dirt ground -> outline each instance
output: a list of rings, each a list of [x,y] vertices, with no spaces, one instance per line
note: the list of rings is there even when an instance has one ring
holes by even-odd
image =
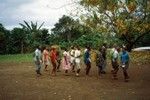
[[[65,76],[63,71],[57,73],[57,76],[53,77],[49,75],[49,72],[46,72],[42,70],[42,75],[41,77],[37,77],[35,73],[35,69],[34,64],[30,62],[31,63],[1,63],[0,66],[0,100],[150,100],[150,64],[131,64],[129,70],[130,80],[128,83],[124,82],[123,77],[122,70],[120,69],[118,73],[118,80],[113,80],[110,71],[111,68],[109,63],[107,66],[107,73],[101,78],[98,77],[97,72],[97,67],[93,64],[92,63],[92,68],[90,74],[90,76],[85,76],[85,69],[84,71],[85,66],[83,64],[82,67],[81,73],[80,77],[76,77],[73,72],[68,75],[70,76]],[[49,66],[49,71],[52,69]]]

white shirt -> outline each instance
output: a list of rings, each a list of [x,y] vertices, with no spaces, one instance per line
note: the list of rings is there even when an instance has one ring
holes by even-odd
[[[75,50],[75,61],[76,63],[80,63],[80,59],[81,51],[79,50]]]
[[[74,53],[75,55],[75,50],[71,50],[70,54],[73,58],[75,56]]]
[[[35,53],[34,60],[34,61],[41,60],[42,56],[41,51],[38,49],[36,49],[34,53]],[[38,56],[38,60],[37,58]]]
[[[63,55],[66,56],[70,56],[68,52],[64,51]]]
[[[118,59],[119,54],[117,50],[115,48],[113,55],[113,61],[116,59]]]
[[[87,47],[84,51],[84,54],[87,50]]]

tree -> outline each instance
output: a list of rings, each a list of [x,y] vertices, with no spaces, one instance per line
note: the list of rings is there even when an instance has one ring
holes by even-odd
[[[1,50],[0,48],[0,54],[5,54],[9,52],[9,48],[10,44],[9,46],[10,42],[10,32],[4,28],[4,27],[0,22],[0,46]]]
[[[20,23],[18,23],[22,26],[23,30],[27,32],[27,43],[29,44],[29,48],[31,49],[35,46],[37,45],[41,45],[42,44],[40,40],[39,42],[40,39],[39,39],[41,35],[41,29],[44,24],[44,22],[38,27],[37,21],[36,23],[34,23],[31,21],[30,25],[28,22],[24,21],[24,24]]]
[[[81,5],[85,11],[86,14],[81,14],[80,18],[87,26],[95,30],[108,33],[114,32],[117,35],[121,37],[126,41],[126,46],[127,44],[128,51],[132,51],[131,50],[136,43],[143,37],[147,34],[150,34],[150,1],[146,0],[79,0],[80,7]]]
[[[44,44],[49,45],[50,41],[49,42],[50,36],[49,32],[48,34],[48,29],[44,29],[46,28],[42,29],[40,33],[41,33],[39,37],[40,37],[40,40],[42,44]]]
[[[68,16],[63,15],[62,18],[59,19],[59,22],[54,25],[55,27],[51,30],[55,37],[59,37],[60,39],[61,40],[62,40],[66,42],[70,42],[79,37],[82,35],[82,31],[81,33],[82,28],[81,23],[80,25],[79,21],[76,21],[72,18]],[[55,41],[57,41],[56,39]]]
[[[14,28],[11,32],[11,36],[12,40],[14,53],[24,53],[24,50],[27,38],[26,40],[26,32],[21,28]]]

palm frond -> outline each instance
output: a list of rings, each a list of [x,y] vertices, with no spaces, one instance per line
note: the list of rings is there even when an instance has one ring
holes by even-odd
[[[40,30],[40,28],[44,25],[44,21],[39,27],[38,30]]]
[[[32,29],[28,23],[28,21],[27,23],[24,19],[24,22],[26,26],[29,30],[33,30]]]

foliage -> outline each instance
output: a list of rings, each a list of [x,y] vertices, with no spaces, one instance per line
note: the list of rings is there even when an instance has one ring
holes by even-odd
[[[32,52],[38,44],[39,45],[49,45],[50,40],[49,37],[50,39],[50,34],[48,33],[48,29],[43,29],[45,28],[41,29],[41,28],[43,24],[40,25],[40,27],[37,27],[37,22],[35,25],[32,21],[30,26],[25,20],[24,23],[25,21],[25,26],[24,24],[20,24],[24,27],[21,28],[15,27],[10,31],[5,29],[3,25],[1,23],[0,26],[0,54],[10,54],[23,53]]]
[[[11,41],[10,35],[10,31],[6,30],[2,24],[0,22],[0,46],[1,50],[0,48],[0,54],[4,54],[9,52],[9,49],[7,48],[9,48],[11,44],[10,39]]]
[[[73,44],[78,45],[82,47],[84,47],[88,45],[90,45],[91,48],[93,48],[97,49],[105,43],[106,43],[108,47],[112,47],[111,46],[116,43],[119,45],[120,45],[124,42],[121,41],[117,38],[113,36],[105,35],[107,34],[103,35],[102,33],[92,33],[94,34],[83,35],[79,38],[73,42]]]
[[[86,13],[87,14],[81,14],[81,20],[89,27],[90,27],[95,30],[102,32],[112,32],[116,33],[116,35],[120,36],[121,39],[125,40],[129,51],[130,51],[133,46],[143,37],[147,34],[150,34],[150,1],[146,0],[124,0],[80,0],[79,4],[82,6]]]
[[[42,41],[46,34],[47,37],[48,31],[46,30],[42,30],[41,32],[41,29],[44,24],[44,21],[40,26],[39,24],[39,28],[37,22],[33,23],[32,21],[29,23],[25,21],[24,20],[24,24],[20,23],[19,23],[22,27],[22,29],[27,33],[26,37],[27,36],[28,50],[28,51],[32,51],[34,49],[32,48],[38,45],[42,45]]]
[[[68,16],[63,15],[59,20],[58,23],[57,23],[53,26],[56,26],[51,30],[52,32],[53,35],[54,33],[53,37],[54,35],[56,39],[54,40],[57,41],[57,37],[58,38],[63,41],[68,42],[70,42],[76,39],[82,35],[83,26],[78,22],[80,21],[75,20],[72,18]]]
[[[147,63],[150,64],[150,52],[148,51],[135,51],[131,53],[130,52],[131,62],[133,62],[139,64],[143,64]]]

